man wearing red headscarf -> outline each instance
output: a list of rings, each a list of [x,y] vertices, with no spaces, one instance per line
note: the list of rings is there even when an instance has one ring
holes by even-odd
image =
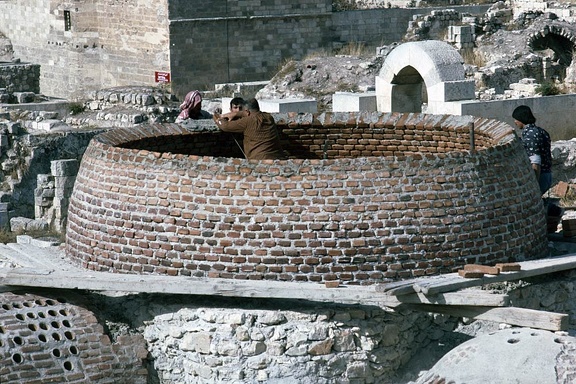
[[[195,119],[209,118],[212,116],[206,112],[201,110],[202,102],[202,97],[199,91],[195,90],[189,92],[186,96],[184,102],[180,106],[180,113],[178,116],[178,120]]]

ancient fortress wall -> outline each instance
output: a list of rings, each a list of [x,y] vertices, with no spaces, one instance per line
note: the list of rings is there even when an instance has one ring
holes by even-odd
[[[171,72],[172,92],[182,98],[190,89],[211,87],[214,83],[268,80],[288,58],[299,59],[314,52],[336,48],[350,42],[362,42],[371,47],[400,41],[413,14],[426,13],[426,9],[387,9],[341,12],[331,12],[331,1],[304,0],[255,6],[252,2],[230,2],[221,0],[212,2],[188,1],[138,2],[134,0],[101,2],[87,1],[62,2],[33,0],[25,0],[17,2],[0,1],[0,32],[6,35],[12,43],[15,57],[24,61],[41,65],[40,92],[50,96],[74,98],[84,91],[124,85],[156,85],[156,72]],[[462,12],[482,12],[488,7],[457,7]]]
[[[26,0],[19,2],[0,2],[0,31],[11,40],[16,58],[41,65],[40,89],[42,93],[51,96],[71,98],[78,97],[80,91],[102,88],[104,84],[115,86],[123,84],[154,84],[154,71],[169,71],[169,48],[167,10],[165,3],[128,1],[97,2],[89,1],[59,2],[53,1]]]
[[[538,190],[521,144],[509,125],[489,119],[440,115],[362,113],[327,114],[319,115],[276,115],[291,160],[280,161],[244,161],[231,135],[217,131],[210,120],[203,128],[188,129],[176,124],[142,126],[112,130],[95,137],[84,154],[68,210],[67,253],[87,268],[100,271],[217,277],[224,278],[322,282],[335,280],[345,284],[366,284],[401,278],[450,272],[465,263],[491,263],[543,257],[547,254],[546,222]],[[474,124],[474,151],[471,147],[470,126]]]

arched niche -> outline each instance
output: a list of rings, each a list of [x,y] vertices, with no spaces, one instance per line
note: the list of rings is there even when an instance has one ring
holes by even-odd
[[[394,49],[387,57],[376,79],[377,109],[381,112],[422,112],[422,102],[428,102],[427,113],[436,113],[439,104],[446,102],[453,101],[474,99],[474,80],[465,80],[465,74],[462,57],[455,48],[445,42],[430,40],[403,44]]]

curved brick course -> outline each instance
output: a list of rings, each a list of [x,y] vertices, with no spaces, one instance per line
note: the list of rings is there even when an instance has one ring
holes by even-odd
[[[28,293],[22,294],[3,292],[0,296],[0,382],[17,384],[26,383],[123,383],[138,384],[147,382],[147,371],[145,361],[147,354],[145,341],[141,335],[127,335],[121,337],[113,343],[108,337],[92,312],[61,298],[55,299]]]
[[[442,115],[361,113],[329,113],[320,115],[275,115],[291,159],[283,161],[250,161],[232,156],[241,156],[230,134],[219,132],[211,122],[200,122],[206,126],[187,129],[176,124],[144,126],[111,130],[96,137],[85,152],[70,202],[66,245],[67,253],[87,268],[106,271],[313,282],[339,280],[346,284],[368,284],[385,280],[452,272],[456,266],[472,262],[485,264],[542,257],[547,253],[546,221],[536,182],[521,144],[508,124],[488,119]],[[475,123],[475,151],[470,151],[470,123]]]

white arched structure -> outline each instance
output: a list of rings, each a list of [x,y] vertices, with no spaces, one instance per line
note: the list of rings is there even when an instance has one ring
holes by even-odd
[[[466,80],[462,57],[455,48],[443,41],[429,41],[411,42],[402,44],[393,50],[387,57],[375,81],[378,112],[422,112],[422,102],[428,102],[427,113],[443,113],[445,109],[444,103],[452,101],[471,100],[475,98],[474,80]]]

